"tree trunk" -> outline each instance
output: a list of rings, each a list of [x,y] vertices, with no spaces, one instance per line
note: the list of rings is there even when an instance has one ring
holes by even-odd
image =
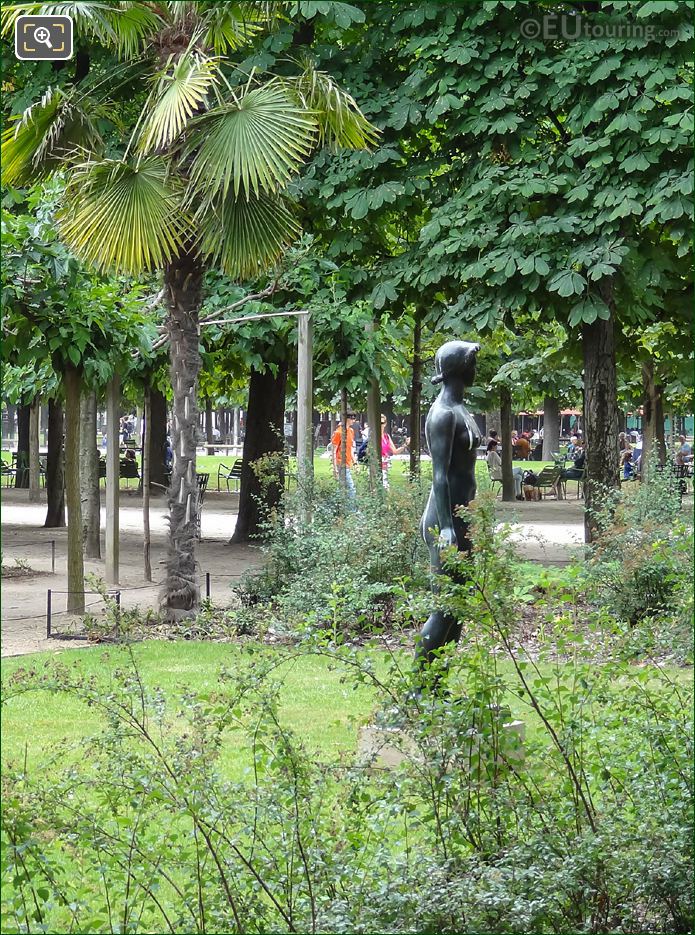
[[[234,407],[233,413],[232,436],[232,445],[238,448],[240,443],[240,407]]]
[[[544,461],[550,461],[553,453],[557,453],[559,449],[560,427],[560,412],[559,401],[556,397],[546,396],[544,400],[543,436],[542,457]]]
[[[144,571],[145,580],[152,582],[151,559],[150,508],[150,457],[151,451],[150,436],[151,411],[150,400],[150,390],[148,386],[145,390],[142,427],[142,490],[143,500],[142,504],[143,512],[143,549]]]
[[[262,482],[253,469],[255,462],[263,456],[277,454],[279,458],[284,448],[282,432],[288,364],[284,362],[278,366],[277,375],[268,370],[262,371],[251,369],[245,439],[244,440],[238,516],[235,530],[230,542],[235,543],[245,542],[262,534],[262,526],[271,510],[277,507],[280,502],[284,485],[284,471],[280,470],[280,476],[272,483]]]
[[[82,377],[81,372],[71,365],[67,365],[64,373],[66,434],[65,439],[65,468],[66,500],[68,516],[68,527],[67,542],[68,550],[67,567],[68,590],[67,613],[84,614],[85,609],[84,586],[84,571],[82,541],[82,513],[81,509],[79,457],[80,445],[80,404]]]
[[[215,455],[213,424],[213,411],[211,401],[206,398],[205,417],[205,432],[207,444],[207,455]]]
[[[40,485],[39,429],[40,403],[38,396],[33,401],[30,407],[29,458],[29,500],[32,502],[40,502],[41,498]]]
[[[9,402],[6,404],[7,408],[7,435],[3,436],[3,440],[12,441],[16,438],[15,426],[17,415],[17,407]]]
[[[512,418],[512,402],[510,389],[503,386],[500,390],[500,427],[502,443],[501,459],[502,463],[502,499],[507,502],[515,500],[515,490],[513,474],[511,434]]]
[[[641,466],[642,476],[646,476],[646,472],[653,449],[659,464],[664,465],[666,458],[666,447],[664,429],[663,386],[655,381],[654,363],[651,358],[641,364],[644,389],[643,414],[643,437]]]
[[[16,465],[15,488],[27,489],[29,486],[29,449],[30,427],[30,405],[22,403],[17,408],[17,454]]]
[[[46,478],[47,502],[47,512],[44,527],[49,528],[62,528],[66,526],[65,515],[65,506],[63,450],[63,436],[64,428],[63,409],[61,403],[54,399],[49,399],[48,406],[48,424]]]
[[[612,283],[608,282],[602,290],[602,295],[611,310],[611,318],[607,320],[597,318],[592,324],[583,324],[582,333],[584,368],[584,433],[586,450],[585,515],[585,541],[591,542],[595,532],[595,522],[592,511],[600,508],[607,492],[619,485],[618,452],[618,422],[612,288]]]
[[[165,460],[167,435],[167,405],[165,395],[150,385],[145,391],[149,396],[149,403],[150,417],[148,431],[150,442],[150,493],[155,496],[162,495],[168,487],[168,483]]]
[[[502,444],[500,410],[499,409],[490,411],[485,413],[486,433],[489,437],[491,431],[493,430],[497,431],[500,444]]]
[[[409,469],[411,480],[415,480],[420,475],[421,457],[421,436],[420,432],[422,384],[422,322],[423,312],[418,308],[415,313],[413,337],[413,355],[411,371],[411,385],[409,421],[410,435]]]
[[[339,480],[341,488],[346,489],[347,485],[347,478],[346,474],[347,466],[347,426],[348,404],[347,390],[344,386],[341,390],[341,434],[339,474]]]
[[[99,457],[96,438],[97,405],[95,392],[87,391],[81,397],[80,469],[80,484],[82,515],[82,538],[84,553],[87,558],[100,559],[100,505],[99,482]]]
[[[197,379],[200,367],[199,340],[199,311],[202,299],[203,270],[195,255],[182,254],[165,267],[164,281],[167,299],[170,354],[170,376],[173,388],[173,416],[171,428],[172,446],[174,456],[169,493],[169,522],[166,579],[160,599],[169,620],[177,620],[194,615],[199,605],[200,592],[197,577],[195,550],[198,497],[196,469],[196,453],[198,428]]]
[[[386,418],[386,431],[389,435],[393,435],[393,426],[395,419],[393,394],[389,393],[384,398],[383,412]]]

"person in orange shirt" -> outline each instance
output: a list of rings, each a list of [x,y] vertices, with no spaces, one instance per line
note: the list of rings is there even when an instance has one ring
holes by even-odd
[[[354,433],[351,426],[354,421],[354,414],[348,414],[347,419],[345,471],[348,496],[351,501],[355,500],[356,493],[355,486],[351,471],[354,464]],[[332,459],[335,477],[338,477],[341,464],[342,464],[342,425],[339,425],[331,438],[332,450]]]

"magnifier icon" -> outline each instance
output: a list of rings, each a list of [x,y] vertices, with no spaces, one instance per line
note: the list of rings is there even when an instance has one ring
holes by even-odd
[[[53,49],[50,39],[50,31],[46,27],[40,26],[35,29],[34,36],[35,41],[46,45],[49,49]]]

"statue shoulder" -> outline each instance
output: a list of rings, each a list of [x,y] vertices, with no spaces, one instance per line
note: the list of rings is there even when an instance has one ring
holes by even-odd
[[[435,402],[431,408],[426,420],[427,426],[430,431],[440,432],[454,431],[456,423],[456,415],[453,409]]]

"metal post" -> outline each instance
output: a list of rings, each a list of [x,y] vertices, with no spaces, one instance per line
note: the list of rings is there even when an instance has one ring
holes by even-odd
[[[46,619],[46,628],[47,638],[51,638],[51,624],[52,602],[52,593],[51,589],[47,589],[47,594]]]
[[[313,403],[313,323],[310,313],[298,316],[298,361],[297,384],[297,480],[300,491],[308,489],[313,478],[313,427],[312,423]]]
[[[107,418],[106,486],[106,553],[105,572],[106,582],[110,585],[117,585],[119,580],[119,496],[120,474],[119,445],[119,423],[120,379],[118,374],[114,374],[107,386],[106,400]]]
[[[55,540],[51,540],[51,555],[52,569],[52,573],[55,574],[55,544],[56,546]]]
[[[206,599],[209,599],[211,595],[211,577],[209,572],[205,572]]]

